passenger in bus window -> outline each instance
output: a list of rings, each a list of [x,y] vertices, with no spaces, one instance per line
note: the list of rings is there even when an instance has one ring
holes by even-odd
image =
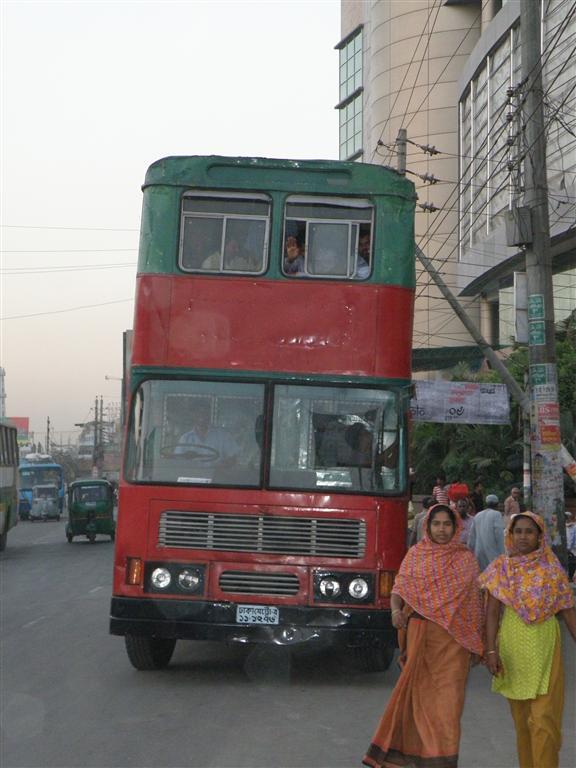
[[[396,468],[398,461],[398,443],[395,441],[380,451],[374,452],[373,447],[373,432],[361,423],[357,422],[348,428],[345,434],[345,439],[352,450],[349,459],[351,466],[369,467],[373,464],[378,467]]]
[[[175,454],[184,455],[190,455],[191,459],[196,459],[202,466],[209,467],[235,464],[239,454],[239,447],[237,441],[227,429],[213,426],[210,411],[210,406],[205,404],[199,404],[191,407],[189,414],[192,429],[181,435],[174,451]]]
[[[353,276],[358,279],[363,279],[369,276],[370,272],[371,237],[369,232],[360,233],[358,244],[358,252],[355,272]]]
[[[196,217],[185,220],[184,244],[182,258],[182,266],[186,269],[218,269],[220,265],[220,243],[222,222],[218,220],[211,220]],[[206,264],[215,264],[214,268]]]
[[[287,235],[285,244],[284,271],[287,274],[304,274],[305,268],[304,249],[302,241],[297,235]]]
[[[372,432],[360,422],[356,422],[347,429],[345,435],[345,440],[351,450],[348,460],[352,466],[370,467],[372,462]]]
[[[239,242],[235,239],[231,239],[226,242],[224,253],[224,271],[251,272],[255,272],[260,271],[261,265],[259,257],[249,252],[246,248],[242,248]]]
[[[312,274],[321,277],[325,276],[336,277],[346,277],[348,269],[348,254],[339,252],[335,247],[322,245],[316,252],[310,255],[310,264],[309,269]]]

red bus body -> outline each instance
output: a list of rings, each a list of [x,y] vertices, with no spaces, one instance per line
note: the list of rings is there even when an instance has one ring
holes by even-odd
[[[414,286],[410,267],[408,280],[378,277],[378,228],[374,225],[372,277],[367,281],[290,279],[274,270],[277,212],[274,208],[269,229],[268,270],[259,275],[189,274],[175,268],[146,270],[147,256],[141,254],[127,395],[127,447],[120,491],[110,632],[124,636],[132,664],[141,669],[165,666],[176,638],[287,645],[342,645],[358,649],[370,668],[383,668],[389,661],[394,639],[388,608],[392,580],[405,552],[407,495],[407,435]],[[282,444],[274,420],[277,382],[289,386],[375,388],[388,385],[396,394],[399,409],[394,488],[371,493],[327,488],[271,487],[275,446]],[[193,476],[155,483],[144,469],[139,477],[134,468],[149,448],[130,448],[147,428],[149,444],[154,446],[153,430],[144,425],[154,383],[135,407],[136,393],[152,381],[166,388],[175,403],[185,399],[176,386],[192,381],[205,388],[214,380],[224,384],[237,380],[266,386],[259,477],[247,487],[234,485],[233,470],[224,483],[196,481]],[[178,179],[178,201],[186,189],[215,188],[214,182]],[[181,573],[191,573],[198,583],[193,594],[177,587]],[[407,222],[410,229],[413,193],[403,178]],[[316,404],[314,427],[336,418]],[[356,174],[354,164],[326,163],[321,167]],[[353,599],[346,590],[361,589],[368,584],[368,595]],[[308,193],[322,194],[322,181],[314,179]],[[316,535],[329,550],[328,556],[314,549]],[[226,545],[221,549],[211,539],[212,528]],[[153,578],[172,579],[167,591]],[[161,258],[176,260],[176,253],[167,248]],[[237,191],[238,175],[226,185]],[[317,475],[330,478],[330,471],[320,468]],[[357,415],[344,413],[339,419],[355,419]],[[302,476],[313,477],[313,465]]]

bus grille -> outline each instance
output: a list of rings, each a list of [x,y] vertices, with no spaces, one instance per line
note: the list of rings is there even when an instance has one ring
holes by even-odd
[[[222,592],[234,594],[250,594],[292,596],[297,595],[299,590],[299,581],[297,576],[293,574],[240,572],[236,571],[226,571],[220,574],[219,587]]]
[[[162,547],[291,555],[360,558],[364,557],[366,545],[366,523],[361,520],[334,518],[316,518],[236,515],[177,511],[168,510],[161,514],[158,543]]]

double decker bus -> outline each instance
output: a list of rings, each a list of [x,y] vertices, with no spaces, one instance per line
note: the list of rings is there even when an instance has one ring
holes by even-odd
[[[19,453],[17,438],[17,428],[0,423],[0,551],[5,550],[9,530],[17,524],[18,520],[17,512],[18,506],[18,475]]]
[[[18,511],[20,519],[25,520],[29,519],[32,505],[34,487],[42,485],[54,485],[56,489],[58,509],[60,516],[63,512],[65,491],[63,467],[55,462],[49,454],[30,453],[23,457],[18,469],[19,479],[19,498]]]
[[[382,166],[332,161],[303,161],[213,157],[168,157],[151,165],[145,179],[131,359],[127,373],[127,421],[116,540],[110,632],[124,637],[128,657],[137,670],[166,667],[178,639],[346,648],[366,669],[384,669],[390,662],[395,642],[388,602],[394,577],[405,552],[408,481],[407,443],[414,288],[414,186],[400,174]]]

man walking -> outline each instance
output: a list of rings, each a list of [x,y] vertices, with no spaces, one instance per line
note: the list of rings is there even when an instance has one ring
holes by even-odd
[[[519,514],[521,510],[520,507],[521,490],[517,487],[512,487],[509,495],[504,502],[504,519],[506,526],[510,521],[512,515]]]
[[[486,507],[474,516],[468,539],[468,546],[474,553],[482,571],[499,555],[504,553],[504,521],[502,515],[498,509],[499,498],[494,494],[489,494],[486,498]]]

